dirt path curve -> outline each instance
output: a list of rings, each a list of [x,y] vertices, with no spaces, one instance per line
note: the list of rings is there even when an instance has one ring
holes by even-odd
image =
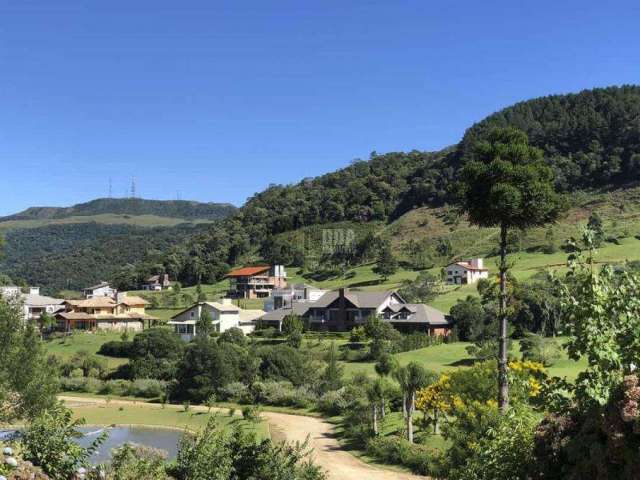
[[[425,478],[407,473],[389,470],[367,464],[352,455],[341,446],[334,433],[332,425],[320,418],[272,412],[262,412],[260,416],[268,422],[274,440],[285,440],[291,442],[303,442],[309,437],[309,447],[313,449],[312,457],[317,464],[327,471],[329,480],[425,480]],[[71,407],[92,404],[106,404],[106,399],[96,398],[65,396],[57,397]],[[162,408],[159,404],[121,400],[109,400],[110,405],[143,405],[152,408]],[[195,411],[207,411],[208,407],[192,405],[191,409]],[[166,408],[181,409],[181,406],[167,405]],[[224,408],[214,410],[228,412]]]

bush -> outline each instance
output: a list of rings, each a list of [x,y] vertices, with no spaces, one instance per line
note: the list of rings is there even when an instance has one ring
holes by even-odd
[[[242,346],[246,345],[247,339],[243,331],[237,327],[233,327],[220,334],[218,338],[218,342],[222,343],[226,342]]]
[[[97,353],[102,355],[119,358],[128,358],[131,353],[133,342],[126,341],[110,341],[101,345],[101,346]]]
[[[370,439],[367,443],[366,450],[369,455],[384,463],[390,464],[401,465],[409,469],[418,474],[425,475],[436,476],[440,476],[440,452],[423,445],[412,444],[402,437],[392,436],[387,437],[378,437]]]
[[[338,415],[344,412],[349,407],[350,403],[346,393],[345,387],[340,389],[326,392],[318,399],[317,406],[320,411],[330,416]]]
[[[245,420],[252,422],[258,422],[260,419],[260,409],[256,406],[252,405],[248,405],[242,408],[242,415]]]
[[[549,338],[534,334],[528,333],[520,342],[520,349],[524,360],[530,360],[541,363],[547,367],[551,366],[561,358],[561,348],[558,342],[555,338]]]
[[[223,399],[227,401],[238,403],[251,403],[253,400],[252,396],[249,390],[248,386],[240,382],[235,381],[228,384],[220,389],[220,394]]]
[[[97,379],[88,377],[62,377],[60,380],[60,387],[62,391],[89,393],[99,393],[103,387],[103,382]]]
[[[361,327],[355,327],[351,330],[350,337],[350,342],[353,343],[358,343],[363,342],[366,338],[366,334],[363,327],[359,326]]]
[[[254,331],[253,335],[258,337],[267,338],[273,338],[277,336],[279,332],[273,327],[268,327],[264,328],[260,328]]]
[[[112,450],[112,459],[108,471],[108,478],[120,480],[164,480],[169,479],[165,471],[166,452],[149,447],[125,443],[126,444]]]
[[[166,391],[166,383],[162,381],[154,379],[138,379],[130,383],[127,395],[132,396],[146,398],[152,398],[161,397]]]
[[[620,245],[620,242],[618,238],[613,236],[607,236],[605,239],[606,242],[611,243],[616,245]]]
[[[99,393],[103,395],[108,395],[125,396],[128,394],[130,386],[130,382],[126,380],[109,380],[104,383]]]
[[[262,382],[256,382],[251,386],[251,391],[255,402],[277,406],[291,406],[301,408],[307,408],[313,405],[317,398],[315,394],[305,386],[295,387],[289,382],[283,382],[266,381]]]

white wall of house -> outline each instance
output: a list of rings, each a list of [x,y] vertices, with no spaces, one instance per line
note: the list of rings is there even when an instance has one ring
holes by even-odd
[[[212,323],[216,331],[222,333],[233,327],[240,328],[240,319],[238,310],[228,311],[222,311],[207,303],[202,304],[197,304],[173,317],[171,322],[174,326],[174,332],[180,334],[184,340],[189,341],[197,334],[197,327],[195,324],[199,320],[203,308],[208,311],[212,319]],[[189,329],[179,323],[184,325],[193,324],[193,328]]]
[[[85,294],[86,298],[103,297],[114,297],[117,291],[109,286],[102,286],[104,287],[97,288],[93,290],[88,291],[87,290]]]

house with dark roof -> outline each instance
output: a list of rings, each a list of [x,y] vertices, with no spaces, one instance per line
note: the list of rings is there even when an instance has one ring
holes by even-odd
[[[348,331],[355,327],[362,325],[372,316],[376,316],[389,323],[401,331],[421,331],[434,335],[448,335],[451,326],[449,320],[445,314],[432,307],[422,304],[409,304],[395,291],[358,291],[341,289],[328,292],[314,302],[296,302],[289,308],[284,308],[268,312],[259,319],[263,326],[271,326],[281,329],[282,321],[289,315],[294,314],[304,318],[307,328],[313,330]]]
[[[164,290],[170,288],[171,284],[168,274],[164,273],[158,275],[154,275],[146,279],[142,286],[142,290],[149,291],[159,291]]]
[[[273,290],[286,287],[287,285],[285,267],[281,265],[267,266],[260,266],[244,267],[230,271],[226,276],[230,281],[230,286],[228,295],[233,298],[267,298],[271,296]]]

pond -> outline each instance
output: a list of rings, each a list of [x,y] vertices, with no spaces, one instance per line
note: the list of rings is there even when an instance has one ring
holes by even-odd
[[[163,450],[168,454],[168,459],[175,459],[177,455],[178,445],[184,431],[174,429],[138,426],[117,426],[113,427],[83,427],[78,429],[85,435],[77,440],[79,444],[86,447],[100,435],[103,431],[107,432],[108,436],[97,452],[91,457],[90,462],[94,464],[104,463],[110,459],[112,449],[120,446],[126,443],[133,443]],[[0,440],[7,439],[16,433],[15,430],[2,430],[0,433]]]
[[[90,428],[84,427],[80,429],[85,435],[77,441],[79,444],[86,447],[100,435],[103,431],[107,431],[108,437],[91,459],[92,464],[104,463],[110,459],[112,449],[120,446],[126,443],[133,443],[163,450],[168,454],[168,459],[175,459],[177,455],[178,445],[184,431],[172,429],[137,426],[114,426],[116,427],[95,428]]]

